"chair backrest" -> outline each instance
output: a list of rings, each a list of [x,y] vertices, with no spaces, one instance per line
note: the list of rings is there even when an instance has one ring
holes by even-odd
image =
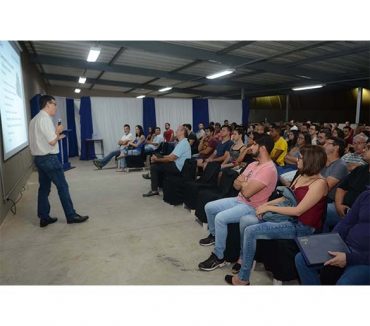
[[[233,184],[235,180],[239,175],[237,172],[231,169],[226,169],[224,170],[223,171],[220,180],[219,186],[218,187],[221,192],[222,195],[224,196],[230,193],[233,188]]]
[[[196,168],[197,164],[196,160],[190,159],[186,159],[184,163],[184,165],[181,174],[183,178],[190,181],[191,180],[195,180],[196,174]]]
[[[212,162],[208,163],[199,181],[202,183],[212,184],[216,184],[217,182],[218,175],[221,166],[219,162]]]

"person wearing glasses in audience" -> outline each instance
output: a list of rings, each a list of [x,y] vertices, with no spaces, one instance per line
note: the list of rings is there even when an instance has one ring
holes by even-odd
[[[353,139],[353,148],[354,152],[352,154],[351,152],[346,154],[342,157],[342,159],[347,165],[348,170],[351,171],[357,167],[366,164],[365,160],[363,159],[363,155],[366,149],[366,145],[368,140],[368,137],[363,134],[357,134]]]
[[[284,200],[284,196],[261,205],[256,209],[255,214],[259,221],[257,224],[249,225],[245,226],[244,216],[240,221],[240,225],[242,240],[242,252],[241,259],[238,266],[233,266],[233,273],[238,272],[237,276],[225,275],[225,281],[231,285],[250,285],[250,276],[256,250],[256,243],[258,239],[293,239],[298,236],[304,236],[312,234],[318,229],[321,229],[322,217],[325,210],[326,198],[328,191],[327,181],[321,177],[320,172],[326,163],[326,154],[322,147],[313,145],[309,145],[302,148],[298,161],[298,168],[300,175],[293,183],[291,187],[297,200],[297,207],[275,206]],[[267,212],[272,212],[291,217],[294,221],[270,222],[263,221],[263,214]],[[241,227],[244,223],[244,229]]]
[[[339,183],[335,193],[335,202],[328,204],[326,217],[323,232],[330,232],[333,227],[346,216],[347,213],[351,208],[356,199],[370,184],[370,143],[368,143],[363,157],[366,163],[365,165],[361,165],[356,168]]]
[[[62,133],[64,128],[61,124],[54,126],[52,119],[56,114],[57,110],[57,104],[55,98],[49,95],[45,95],[40,97],[40,111],[31,121],[29,127],[29,134],[30,150],[37,168],[39,177],[38,201],[37,208],[37,213],[40,220],[40,227],[44,227],[57,221],[57,218],[50,216],[50,205],[48,197],[51,189],[51,183],[55,183],[64,212],[68,224],[79,223],[85,222],[90,216],[82,216],[76,213],[72,201],[69,191],[69,187],[65,177],[62,165],[58,158],[59,148],[58,141],[64,137]]]

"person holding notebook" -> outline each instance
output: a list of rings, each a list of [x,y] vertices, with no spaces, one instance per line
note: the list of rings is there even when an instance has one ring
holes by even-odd
[[[335,227],[333,231],[338,233],[347,245],[351,252],[346,254],[342,252],[329,252],[332,258],[319,267],[311,267],[307,265],[301,253],[297,254],[295,260],[297,270],[302,284],[305,285],[318,285],[322,284],[329,285],[370,285],[370,195],[370,187],[366,187],[368,189],[361,193],[344,219],[339,222]]]

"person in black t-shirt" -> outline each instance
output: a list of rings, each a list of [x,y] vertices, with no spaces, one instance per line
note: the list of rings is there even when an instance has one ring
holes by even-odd
[[[199,146],[198,140],[196,134],[192,131],[192,127],[191,124],[183,124],[183,126],[187,129],[188,135],[188,140],[191,147],[191,154],[193,155],[198,153],[198,144]]]
[[[335,197],[335,202],[328,204],[327,209],[327,213],[325,222],[323,232],[329,232],[346,214],[359,195],[366,189],[366,186],[370,185],[370,143],[368,143],[365,152],[363,156],[367,164],[360,166],[355,169],[340,182],[336,190]]]

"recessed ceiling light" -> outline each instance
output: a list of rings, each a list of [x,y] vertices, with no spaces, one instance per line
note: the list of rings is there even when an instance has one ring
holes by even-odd
[[[99,56],[101,51],[101,49],[96,47],[92,47],[89,52],[87,59],[88,62],[95,62]]]
[[[319,84],[315,85],[311,85],[298,87],[292,88],[293,91],[299,91],[313,89],[321,88],[325,85],[323,84]]]
[[[142,99],[140,98],[145,98],[145,95],[140,95],[135,98]]]
[[[231,74],[236,70],[231,69],[227,69],[229,70],[225,70],[211,75],[206,76],[207,79],[214,79],[227,75]]]
[[[79,81],[77,81],[81,84],[84,84],[86,81],[86,77],[79,77]]]
[[[160,91],[158,92],[164,92],[168,91],[172,89],[172,87],[166,87],[158,90]]]
[[[81,92],[81,89],[77,88],[73,91],[78,94],[79,93]]]

